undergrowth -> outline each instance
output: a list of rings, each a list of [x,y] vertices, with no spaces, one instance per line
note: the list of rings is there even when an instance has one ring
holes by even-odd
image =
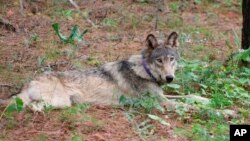
[[[196,61],[193,60],[191,61],[183,59],[179,62],[181,67],[179,71],[176,76],[177,80],[174,84],[162,86],[169,92],[170,90],[174,93],[182,95],[193,94],[205,97],[210,98],[210,102],[208,106],[202,108],[199,114],[193,115],[191,127],[186,127],[192,129],[191,132],[186,129],[176,129],[176,133],[179,134],[184,135],[192,140],[206,140],[210,141],[215,140],[229,140],[229,124],[242,124],[249,120],[250,116],[249,117],[250,112],[245,113],[250,107],[250,96],[249,92],[250,84],[250,68],[240,65],[241,61],[243,60],[250,63],[250,49],[242,51],[236,53],[225,63],[217,61],[210,62]],[[214,112],[214,109],[232,109],[236,110],[239,114],[237,118],[229,119],[225,119],[220,113]]]
[[[193,115],[189,113],[186,113],[185,107],[176,108],[175,113],[179,116],[181,120],[186,121],[188,117],[192,124],[182,129],[176,129],[176,134],[183,135],[192,140],[220,140],[220,141],[229,139],[229,124],[244,123],[250,118],[248,109],[250,108],[250,96],[249,92],[250,86],[250,69],[239,64],[243,60],[250,63],[250,49],[247,50],[240,51],[234,54],[226,63],[217,61],[207,62],[196,60],[188,61],[190,60],[183,59],[179,62],[180,68],[177,74],[175,83],[162,85],[163,89],[170,93],[181,95],[193,94],[208,98],[210,99],[210,103],[205,106],[198,103],[193,103],[193,105],[199,107],[200,111]],[[153,112],[153,108],[164,113],[164,108],[160,106],[156,96],[147,93],[136,99],[127,98],[123,96],[120,97],[120,105],[129,107],[128,108],[125,113],[130,121],[134,125],[141,136],[148,134],[154,126],[149,122],[152,120],[160,121],[164,125],[168,125],[167,121],[166,121]],[[215,112],[219,109],[223,110],[228,109],[232,109],[237,110],[239,115],[237,118],[229,119],[225,118],[225,116],[219,112]],[[146,117],[143,121],[138,121],[134,118],[137,114]],[[189,104],[191,103],[187,100],[183,100],[182,102]],[[143,129],[140,128],[140,124],[143,124]]]

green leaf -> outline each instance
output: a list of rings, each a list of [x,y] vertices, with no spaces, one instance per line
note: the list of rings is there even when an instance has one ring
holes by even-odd
[[[203,84],[199,84],[202,88],[207,89],[209,87],[207,85]]]
[[[17,110],[19,112],[23,110],[23,103],[22,99],[21,99],[18,97],[16,97],[15,100],[16,100]]]
[[[15,112],[21,112],[23,109],[23,104],[24,106],[22,99],[18,98],[20,97],[16,97],[14,98],[15,102],[15,103],[12,104],[7,107],[6,111],[10,113],[17,111]]]
[[[60,39],[61,41],[65,42],[67,40],[66,37],[61,34],[59,30],[60,28],[59,24],[58,23],[54,23],[52,26],[54,30]]]
[[[167,84],[168,87],[175,89],[179,89],[180,87],[180,85],[176,84]]]
[[[155,115],[148,114],[148,117],[154,120],[158,121],[162,124],[168,126],[170,126],[170,124],[165,121],[161,118]]]
[[[83,36],[88,32],[88,29],[86,29],[80,34],[79,39],[80,40],[82,40]]]
[[[74,42],[74,38],[78,37],[77,36],[77,33],[78,29],[76,25],[72,27],[74,28],[71,30],[71,33],[69,37],[68,37],[66,42],[69,43],[73,43]]]
[[[119,100],[119,104],[124,105],[126,104],[127,100],[127,98],[123,95],[121,96],[120,96]]]
[[[246,50],[244,50],[244,51],[241,55],[240,57],[242,60],[250,62],[250,48]]]
[[[17,111],[17,109],[16,104],[12,104],[8,106],[6,110],[6,112],[11,113]]]
[[[62,13],[68,20],[72,20],[72,10],[64,10],[66,11],[62,11]]]

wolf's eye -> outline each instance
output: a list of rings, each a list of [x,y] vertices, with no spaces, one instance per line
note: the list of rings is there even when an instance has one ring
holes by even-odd
[[[162,63],[162,59],[158,58],[160,59],[157,59],[157,62]]]
[[[170,61],[173,61],[174,59],[174,57],[170,57]]]

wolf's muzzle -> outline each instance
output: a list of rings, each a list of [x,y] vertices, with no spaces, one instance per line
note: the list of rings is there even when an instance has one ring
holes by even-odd
[[[173,81],[174,77],[171,75],[167,75],[166,78],[167,83],[169,83]]]

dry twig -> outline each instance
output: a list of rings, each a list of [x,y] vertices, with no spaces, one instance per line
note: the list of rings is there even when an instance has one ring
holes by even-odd
[[[78,10],[79,10],[79,5],[78,7],[77,3],[72,0],[69,0],[70,3]]]

